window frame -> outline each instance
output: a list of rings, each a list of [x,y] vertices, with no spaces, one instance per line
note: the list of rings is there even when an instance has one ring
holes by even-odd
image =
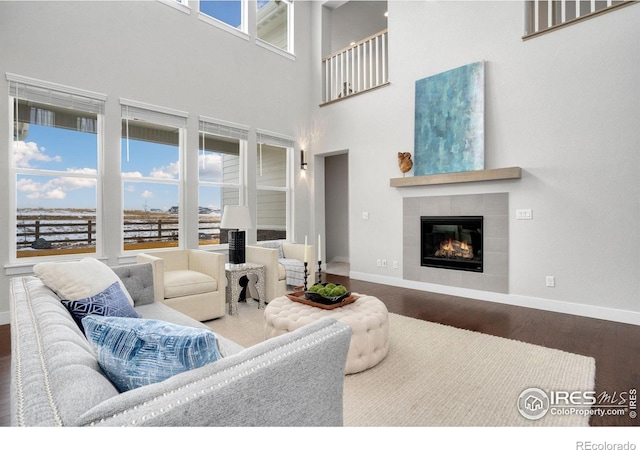
[[[258,10],[257,6],[259,2],[256,2],[256,18],[255,41],[257,45],[261,47],[279,54],[290,59],[295,60],[295,50],[294,41],[295,34],[294,32],[295,28],[294,23],[295,23],[294,4],[293,0],[279,0],[286,4],[287,8],[287,48],[283,49],[273,44],[258,37],[258,23],[257,18]]]
[[[191,10],[189,3],[189,0],[158,0],[162,3],[177,10],[186,14],[190,14]]]
[[[133,255],[144,252],[151,252],[161,250],[166,247],[156,247],[141,249],[125,249],[124,235],[125,183],[150,183],[177,186],[178,192],[178,242],[177,247],[168,247],[172,249],[184,249],[186,244],[185,225],[185,177],[187,123],[188,113],[170,108],[152,105],[128,99],[120,98],[121,111],[120,124],[128,117],[139,123],[147,123],[175,127],[178,131],[178,177],[174,179],[152,177],[148,176],[136,177],[123,175],[123,163],[121,157],[123,150],[121,145],[119,153],[121,197],[119,235],[120,251],[123,256]],[[122,146],[123,135],[120,140]],[[125,108],[129,109],[125,114]]]
[[[237,139],[239,147],[239,179],[237,184],[224,182],[207,181],[203,181],[198,177],[198,208],[200,205],[200,187],[238,188],[239,205],[243,206],[247,205],[247,184],[246,167],[248,143],[248,132],[250,127],[204,116],[200,116],[198,131],[199,135],[198,152],[201,150],[202,136],[205,135]],[[228,244],[222,244],[200,245],[198,236],[198,247],[202,249],[224,249],[228,248]],[[220,219],[222,219],[224,205],[220,205],[221,209],[220,214]],[[198,226],[200,223],[198,216]]]
[[[72,260],[85,257],[102,257],[104,250],[104,239],[102,190],[104,151],[104,125],[105,107],[107,96],[104,94],[14,74],[6,72],[6,78],[9,84],[9,147],[7,157],[10,181],[9,185],[9,205],[11,213],[9,220],[8,240],[9,248],[9,264],[14,265],[28,265],[51,260]],[[96,213],[95,252],[84,252],[25,257],[17,257],[17,183],[18,175],[26,175],[64,178],[95,179],[95,203]],[[13,160],[15,105],[16,100],[32,101],[39,104],[52,106],[70,111],[79,111],[96,115],[96,174],[80,173],[47,169],[24,168],[16,167]],[[67,98],[72,105],[74,99],[80,101],[81,105],[74,108],[65,107],[54,102]],[[51,97],[48,102],[45,97],[37,98],[42,91],[51,93]],[[88,111],[92,104],[96,111]],[[20,89],[24,90],[21,96]]]
[[[197,10],[198,19],[217,28],[230,33],[247,41],[250,39],[248,31],[248,0],[239,0],[241,7],[241,23],[239,28],[231,25],[219,19],[205,13],[200,10],[200,3]]]
[[[294,183],[294,167],[293,169],[295,141],[294,138],[265,130],[258,129],[256,132],[256,150],[257,156],[255,177],[256,179],[256,195],[255,199],[256,203],[256,233],[258,233],[258,191],[284,192],[286,197],[285,202],[285,225],[286,241],[291,241],[294,239],[293,232],[294,225],[293,221],[294,215],[293,207],[294,203],[294,193],[293,189]],[[260,174],[260,158],[259,153],[261,144],[282,148],[285,152],[285,186],[276,186],[262,185],[257,181]],[[269,240],[260,241],[256,235],[257,242],[269,242]]]

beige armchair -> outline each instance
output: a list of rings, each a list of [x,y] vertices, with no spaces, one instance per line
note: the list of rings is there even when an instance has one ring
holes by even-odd
[[[287,261],[295,260],[300,262],[304,262],[304,244],[299,244],[284,242],[276,247],[266,247],[259,244],[251,246],[246,246],[246,261],[264,265],[266,270],[266,302],[283,295],[293,290],[294,285],[287,285],[287,274],[286,269]],[[314,266],[313,262],[314,254],[314,247],[307,244],[307,254],[309,263],[308,268],[309,272],[308,277],[308,283],[313,285],[314,275]]]
[[[142,253],[137,255],[137,263],[151,263],[153,268],[155,300],[163,302],[168,306],[181,312],[199,321],[205,321],[224,316],[226,311],[226,294],[225,255],[208,251],[192,250],[167,250],[150,253]]]

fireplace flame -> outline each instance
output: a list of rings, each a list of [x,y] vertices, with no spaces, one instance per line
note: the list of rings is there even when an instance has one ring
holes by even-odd
[[[435,256],[439,257],[452,258],[456,258],[473,259],[473,250],[472,245],[466,242],[455,240],[451,238],[447,241],[440,242],[440,249],[436,251]]]

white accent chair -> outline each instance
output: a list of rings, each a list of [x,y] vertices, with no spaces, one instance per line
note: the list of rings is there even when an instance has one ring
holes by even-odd
[[[225,267],[226,257],[222,254],[200,250],[191,249],[189,250],[164,250],[138,254],[136,259],[138,263],[151,263],[154,277],[154,292],[156,301],[161,301],[168,306],[201,322],[224,316],[226,312],[226,282]]]
[[[293,290],[293,286],[287,286],[287,276],[285,268],[279,259],[294,259],[300,261],[304,261],[304,244],[281,242],[282,255],[280,249],[272,247],[265,247],[259,244],[246,246],[246,261],[264,265],[266,272],[266,297],[265,302],[281,296]],[[308,277],[308,284],[311,285],[314,281],[314,265],[313,260],[315,256],[313,245],[307,245],[308,267],[309,272]]]

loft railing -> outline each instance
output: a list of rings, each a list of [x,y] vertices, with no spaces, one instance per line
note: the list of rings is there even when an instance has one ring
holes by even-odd
[[[581,21],[637,2],[633,1],[621,0],[528,0],[526,3],[525,33],[525,38],[530,37]]]
[[[331,55],[323,58],[323,103],[327,103],[379,87],[388,83],[388,30],[384,30]]]

